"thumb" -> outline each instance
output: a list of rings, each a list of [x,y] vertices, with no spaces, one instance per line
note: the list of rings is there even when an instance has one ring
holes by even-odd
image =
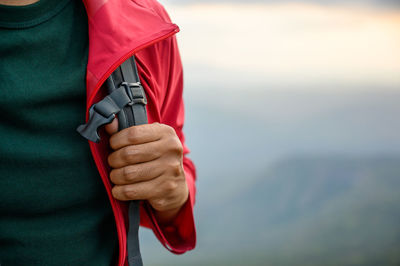
[[[118,118],[116,117],[112,122],[106,125],[105,124],[105,129],[108,134],[111,135],[116,134],[114,133],[118,132]]]

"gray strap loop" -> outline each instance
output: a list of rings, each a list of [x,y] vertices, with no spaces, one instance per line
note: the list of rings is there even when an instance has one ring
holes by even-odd
[[[87,123],[78,127],[77,130],[83,137],[94,142],[99,142],[100,138],[98,134],[98,128],[104,125],[110,123],[114,119],[115,115],[119,113],[125,107],[130,105],[131,106],[138,103],[145,104],[147,103],[143,88],[140,83],[129,83],[125,82],[117,89],[116,89],[102,100],[91,107],[89,111],[89,119]]]
[[[94,107],[95,111],[104,116],[104,117],[108,117],[113,114],[116,114],[121,111],[124,107],[132,102],[132,100],[129,96],[125,87],[120,87],[109,95],[107,96],[101,101],[95,104]]]

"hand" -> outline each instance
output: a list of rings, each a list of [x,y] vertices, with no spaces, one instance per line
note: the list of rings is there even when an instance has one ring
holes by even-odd
[[[115,198],[122,201],[135,200],[147,200],[155,210],[158,221],[162,223],[167,223],[173,219],[187,200],[189,193],[184,173],[182,160],[183,156],[183,150],[182,145],[173,128],[167,125],[157,123],[134,126],[117,132],[118,126],[118,122],[115,118],[114,121],[106,126],[106,131],[111,135],[110,140],[110,146],[114,151],[109,155],[108,160],[109,165],[113,168],[110,174],[111,182],[116,185],[112,188],[112,193]]]

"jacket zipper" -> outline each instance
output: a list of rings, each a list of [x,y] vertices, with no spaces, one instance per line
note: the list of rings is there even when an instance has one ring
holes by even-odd
[[[118,266],[124,266],[126,255],[126,228],[123,228],[124,222],[124,218],[122,213],[121,206],[117,202],[117,200],[112,197],[110,180],[109,182],[108,177],[108,173],[101,167],[98,168],[102,170],[101,171],[100,175],[106,188],[108,194],[115,218],[119,242],[119,251]],[[170,37],[179,32],[179,28],[175,27],[171,32],[148,42],[135,48],[121,58],[113,64],[110,68],[97,83],[95,88],[88,102],[89,108],[93,103],[94,98],[105,81],[118,67],[120,65],[130,57],[139,51],[158,42],[166,39]],[[89,141],[90,148],[94,159],[97,165],[102,165],[100,156],[97,151],[96,145]],[[86,112],[88,116],[88,111],[86,111]]]

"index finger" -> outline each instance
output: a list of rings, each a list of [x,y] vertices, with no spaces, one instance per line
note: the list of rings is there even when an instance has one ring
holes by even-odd
[[[109,142],[110,146],[113,150],[117,150],[124,147],[129,145],[142,144],[159,140],[161,139],[161,133],[159,129],[158,122],[153,124],[148,124],[133,126],[122,130],[118,132],[111,136]]]

